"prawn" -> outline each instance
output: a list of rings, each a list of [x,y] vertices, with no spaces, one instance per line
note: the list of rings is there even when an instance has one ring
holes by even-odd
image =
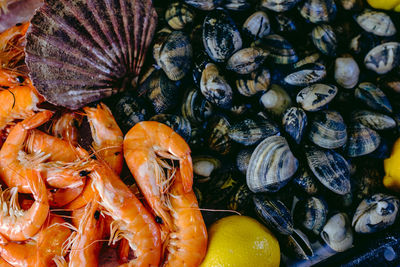
[[[101,103],[95,108],[89,107],[84,107],[83,109],[86,114],[91,130],[93,141],[92,145],[97,157],[104,161],[115,171],[118,176],[121,173],[123,164],[123,156],[122,152],[123,138],[123,134],[109,108],[105,104]]]
[[[57,137],[69,142],[72,146],[76,147],[78,144],[78,129],[80,126],[82,122],[82,116],[74,112],[68,112],[62,114],[53,125],[52,130],[52,134]]]
[[[85,184],[81,184],[83,185],[73,188],[50,189],[50,195],[51,197],[49,201],[51,207],[62,207],[68,204],[78,197],[83,191]]]
[[[110,243],[114,244],[122,238],[128,240],[130,247],[134,252],[136,258],[122,266],[158,266],[160,262],[161,252],[161,244],[160,231],[152,215],[142,204],[136,197],[134,193],[126,186],[109,166],[105,164],[98,164],[90,175],[93,180],[93,185],[101,199],[100,204],[104,207],[106,211],[114,220],[111,225],[111,232]]]
[[[0,66],[4,68],[14,68],[18,63],[22,62],[24,56],[24,52],[25,36],[30,24],[28,21],[19,25],[16,25],[6,30],[0,34]],[[0,3],[0,6],[5,7],[7,6]]]
[[[83,207],[89,202],[96,196],[96,193],[93,186],[93,181],[91,177],[89,176],[86,180],[86,182],[80,195],[65,206],[66,209],[69,209],[74,210]]]

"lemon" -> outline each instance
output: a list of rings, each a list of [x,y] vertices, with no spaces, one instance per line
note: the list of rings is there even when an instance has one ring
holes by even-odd
[[[398,139],[393,146],[391,155],[388,159],[384,160],[385,178],[384,176],[383,182],[384,186],[389,189],[400,192],[400,139]]]
[[[254,267],[271,266],[269,267],[279,266],[280,262],[280,249],[278,241],[270,231],[256,220],[250,217],[234,215],[219,220],[212,225],[209,230],[209,240],[207,253],[201,267],[230,267],[239,266]]]
[[[379,9],[390,10],[394,10],[398,12],[400,11],[400,0],[368,0],[368,3],[373,7]]]

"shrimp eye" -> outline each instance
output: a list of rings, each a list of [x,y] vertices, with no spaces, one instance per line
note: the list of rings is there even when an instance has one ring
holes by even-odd
[[[116,156],[120,154],[120,152],[115,152],[114,155],[116,155]]]
[[[21,26],[22,24],[23,23],[18,23],[14,26]]]
[[[81,177],[85,177],[89,175],[90,173],[90,171],[83,170],[79,172],[79,174]]]
[[[17,76],[16,78],[17,82],[22,83],[25,81],[25,78],[21,76]]]
[[[100,215],[100,211],[96,210],[94,214],[94,217],[97,221],[99,219]]]
[[[163,223],[163,221],[161,217],[157,216],[155,218],[156,223],[161,224]]]
[[[50,192],[55,193],[59,190],[55,188],[53,189],[51,189]]]
[[[72,123],[74,127],[79,128],[79,122],[75,119],[73,119]]]
[[[94,155],[90,156],[92,159],[96,160],[97,159],[96,155],[92,154]]]

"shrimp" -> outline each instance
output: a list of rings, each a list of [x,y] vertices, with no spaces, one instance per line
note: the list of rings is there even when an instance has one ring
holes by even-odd
[[[87,179],[81,194],[76,198],[65,206],[66,209],[69,209],[74,210],[83,207],[89,202],[96,196],[96,193],[93,186],[93,181],[90,176]]]
[[[51,207],[62,207],[70,203],[78,197],[83,191],[85,184],[81,184],[83,185],[73,188],[68,188],[62,189],[64,188],[58,189],[51,189],[50,191],[50,195],[51,197],[49,201]]]
[[[114,220],[111,225],[112,230],[111,232],[110,243],[115,243],[123,238],[127,239],[131,248],[134,252],[136,258],[128,262],[125,266],[158,266],[160,262],[161,252],[161,242],[160,231],[152,215],[141,203],[131,191],[119,178],[111,168],[105,164],[98,164],[90,176],[93,180],[93,185],[101,199],[100,203]]]
[[[21,24],[10,28],[0,34],[0,66],[4,68],[13,68],[23,60],[24,56],[24,51],[25,35],[29,27],[30,23],[26,21],[26,23]],[[0,5],[4,7],[4,5]]]
[[[90,126],[93,139],[92,145],[97,156],[104,161],[115,171],[118,176],[121,173],[123,164],[122,143],[123,145],[123,134],[109,108],[101,102],[96,108],[88,107],[83,108],[87,116]]]
[[[0,267],[12,267],[14,266],[10,264],[2,258],[0,258]]]
[[[66,112],[68,113],[63,113],[59,119],[53,124],[52,130],[52,134],[57,137],[69,142],[72,146],[76,147],[78,144],[78,129],[80,126],[82,122],[82,117],[78,114],[74,112]]]
[[[161,167],[167,167],[159,157],[166,158],[172,160],[179,160],[183,186],[186,192],[190,192],[193,184],[193,171],[190,148],[183,138],[176,133],[169,127],[162,123],[150,121],[138,122],[126,135],[123,146],[124,148],[124,156],[128,166],[143,194],[156,216],[160,217],[164,223],[161,226],[163,234],[163,240],[167,237],[169,230],[174,228],[172,218],[169,212],[169,200],[168,189],[171,185],[171,174],[168,178]]]
[[[27,181],[29,188],[33,195],[35,201],[28,210],[24,210],[20,209],[18,201],[18,192],[16,187],[7,189],[1,192],[0,205],[2,208],[0,211],[0,233],[9,240],[18,241],[23,241],[35,235],[43,225],[48,215],[49,209],[49,205],[47,192],[44,181],[42,179],[39,172],[31,170],[27,177]]]

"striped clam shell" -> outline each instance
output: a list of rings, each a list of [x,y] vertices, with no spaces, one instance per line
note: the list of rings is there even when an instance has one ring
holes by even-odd
[[[181,30],[187,25],[192,23],[194,19],[195,14],[191,8],[187,5],[183,3],[177,2],[173,2],[175,3],[170,4],[167,9],[165,13],[165,19],[168,24],[172,29],[177,30]]]
[[[388,42],[377,46],[370,50],[366,55],[364,59],[364,63],[367,69],[369,69],[379,74],[385,74],[389,72],[393,69],[400,64],[400,42]]]
[[[242,28],[245,33],[254,37],[255,38],[260,38],[270,33],[271,27],[269,19],[266,13],[262,11],[257,11],[248,17],[244,23]]]
[[[247,184],[251,191],[256,192],[276,192],[287,183],[297,170],[298,166],[298,161],[291,152],[287,142],[284,137],[278,136],[272,136],[267,138],[258,145],[251,156],[246,175]]]
[[[249,189],[246,184],[246,183],[241,184],[232,195],[229,201],[228,205],[228,209],[234,210],[239,212],[242,214],[246,214],[250,212],[251,212],[252,206],[252,196],[253,194]]]
[[[254,150],[254,148],[246,148],[239,151],[236,157],[236,165],[239,171],[246,175],[246,174],[251,156]]]
[[[307,86],[314,83],[318,82],[324,79],[327,74],[327,72],[325,66],[319,63],[311,63],[303,65],[302,66],[298,68],[293,72],[287,75],[284,79],[284,81],[288,84],[296,86]]]
[[[278,12],[284,12],[289,10],[293,8],[300,0],[262,0],[261,2],[261,6],[262,8],[266,8],[273,11]]]
[[[223,4],[226,9],[236,11],[242,11],[247,9],[252,6],[251,5],[248,0],[224,0]]]
[[[306,168],[303,168],[299,175],[296,176],[293,180],[293,185],[297,188],[309,195],[314,195],[318,193],[319,192],[319,188],[317,180],[312,176]]]
[[[295,107],[291,107],[285,111],[283,116],[282,119],[282,124],[285,131],[298,145],[301,142],[303,135],[306,129],[307,123],[307,116],[304,110],[300,108]]]
[[[283,249],[284,247],[286,253],[292,257],[297,259],[304,260],[309,260],[311,256],[312,258],[314,255],[313,250],[310,242],[305,234],[299,230],[300,229],[295,228],[292,234],[287,236],[284,236],[283,243]]]
[[[148,119],[151,121],[157,121],[165,124],[170,127],[177,133],[184,138],[187,143],[190,140],[192,128],[191,130],[191,126],[189,120],[181,116],[176,115],[172,114],[158,114]]]
[[[231,151],[232,147],[232,141],[229,136],[229,132],[230,124],[228,120],[225,116],[220,115],[216,115],[210,119],[209,124],[207,128],[207,137],[206,142],[208,146],[211,150],[216,152],[222,155],[227,155]]]
[[[328,207],[325,201],[318,197],[311,196],[310,198],[303,199],[296,203],[294,210],[294,220],[296,224],[300,226],[304,229],[312,232],[318,236],[322,230],[322,229],[326,222],[328,214]]]
[[[318,83],[307,87],[303,89],[297,94],[296,101],[304,110],[309,111],[317,111],[322,109],[333,100],[336,95],[338,91],[337,87],[333,85],[323,84]]]
[[[186,118],[193,124],[200,124],[206,120],[207,118],[211,116],[213,107],[211,103],[205,99],[201,93],[197,89],[194,88],[187,90],[183,98],[181,109],[182,116]]]
[[[330,25],[324,24],[323,25],[319,25],[315,26],[311,33],[313,43],[318,49],[320,51],[324,54],[330,56],[336,56],[336,52],[338,45],[338,41],[335,33],[333,29]]]
[[[184,0],[185,2],[186,3],[198,9],[208,11],[215,9],[218,6],[221,1],[222,0]]]
[[[376,130],[385,130],[392,129],[396,127],[396,121],[392,118],[389,116],[379,113],[371,111],[365,110],[357,110],[359,111],[354,111],[351,116],[351,119],[356,122],[358,122],[371,129]]]
[[[303,5],[300,9],[300,13],[304,18],[312,23],[319,23],[328,22],[332,21],[335,17],[336,16],[337,8],[334,0],[306,0]]]
[[[397,32],[394,24],[390,17],[386,14],[384,12],[374,11],[366,9],[366,10],[356,17],[356,21],[361,28],[366,31],[374,34],[378,36],[393,36]]]
[[[239,74],[248,74],[254,71],[259,68],[259,67],[264,61],[268,55],[268,51],[258,47],[250,47],[239,50],[232,55],[227,62],[226,67],[227,69],[235,72]]]
[[[355,90],[355,97],[363,103],[367,105],[369,107],[377,111],[387,113],[392,113],[392,107],[388,99],[382,90],[377,87],[377,86],[373,84],[368,82],[363,82],[365,83],[360,83],[356,89]]]
[[[275,34],[270,34],[252,43],[252,46],[260,47],[270,52],[269,57],[272,60],[277,64],[289,64],[297,62],[298,58],[295,51],[290,43],[286,39],[279,35]]]
[[[349,134],[348,141],[346,147],[347,156],[352,157],[356,157],[366,155],[371,153],[377,149],[380,145],[381,139],[380,135],[375,131],[359,123],[355,123],[349,127]]]
[[[254,71],[247,75],[239,76],[238,77],[236,81],[236,86],[237,90],[241,95],[248,96],[252,96],[261,91],[267,91],[269,87],[270,83],[270,74],[269,70],[264,67],[262,67],[255,71]]]

